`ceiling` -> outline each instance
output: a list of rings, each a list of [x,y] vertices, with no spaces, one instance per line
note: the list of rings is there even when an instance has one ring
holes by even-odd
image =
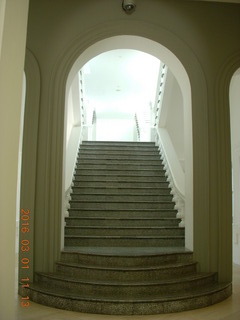
[[[141,51],[125,49],[118,49],[109,51],[101,54],[89,61],[82,69],[84,89],[84,102],[86,106],[90,106],[90,110],[95,108],[98,119],[104,119],[115,118],[126,119],[133,115],[137,109],[146,107],[154,103],[155,99],[160,63],[159,59]]]

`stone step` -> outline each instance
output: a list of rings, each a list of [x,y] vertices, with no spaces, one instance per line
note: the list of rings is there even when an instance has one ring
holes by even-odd
[[[131,219],[121,219],[115,218],[117,219],[101,217],[103,218],[96,218],[78,217],[70,216],[72,217],[67,217],[65,218],[66,224],[66,226],[100,226],[105,227],[110,226],[117,227],[137,227],[135,226],[142,227],[154,227],[152,226],[159,227],[178,227],[180,222],[181,222],[181,219],[171,218],[161,218],[163,219],[155,218],[151,219],[147,218]]]
[[[71,208],[92,209],[92,210],[99,209],[105,210],[109,209],[113,210],[118,209],[169,209],[174,209],[174,205],[176,205],[171,201],[140,201],[136,202],[132,201],[100,201],[93,201],[75,200],[71,200],[69,201]]]
[[[159,152],[157,149],[151,149],[146,151],[141,149],[135,150],[130,149],[128,150],[122,149],[118,150],[120,149],[113,150],[115,149],[104,150],[100,149],[92,149],[86,150],[81,148],[78,153],[78,155],[79,157],[84,156],[88,156],[94,155],[99,156],[104,155],[109,156],[113,155],[114,156],[116,155],[123,156],[123,155],[136,157],[140,156],[144,156],[148,157],[155,156],[160,157]]]
[[[148,176],[146,177],[155,176],[164,176],[165,178],[165,171],[160,169],[146,170],[138,169],[140,170],[126,169],[122,170],[118,169],[119,170],[111,169],[99,169],[91,168],[87,169],[79,168],[80,169],[75,169],[75,175],[80,175],[86,176],[84,175],[104,176],[124,176],[129,176],[133,177],[138,176],[143,177]]]
[[[169,270],[169,276],[174,275],[170,266],[175,266],[175,271],[178,270],[177,273],[182,274],[184,270],[186,273],[186,265],[193,266],[193,253],[185,248],[175,247],[170,248],[168,247],[113,247],[107,246],[109,247],[66,247],[61,253],[61,262],[78,264],[87,266],[119,269],[134,268],[144,268],[155,267],[159,268],[162,266],[165,274],[164,279],[166,276],[167,270]],[[190,268],[190,272],[196,272],[196,262],[194,262],[194,268]],[[183,265],[184,269],[179,266]],[[168,265],[167,269],[164,268]]]
[[[172,201],[173,196],[171,195],[146,195],[142,194],[142,195],[122,194],[88,194],[72,193],[71,195],[71,199],[73,200],[98,201],[136,201],[134,202],[143,201]]]
[[[137,210],[135,209],[127,209],[123,210],[122,208],[113,210],[111,209],[107,209],[103,210],[99,208],[94,209],[80,208],[70,208],[69,210],[68,208],[69,215],[70,217],[74,216],[75,217],[93,218],[110,219],[141,219],[160,218],[158,219],[167,218],[176,218],[177,210],[171,209],[144,209],[142,208]]]
[[[141,236],[91,236],[93,237],[87,236],[65,236],[65,246],[101,246],[122,247],[120,246],[135,247],[153,246],[166,247],[170,246],[178,247],[176,246],[182,247],[185,245],[184,236],[161,237]]]
[[[110,280],[119,283],[123,281],[125,282],[128,281],[131,283],[138,281],[152,281],[156,280],[160,281],[174,279],[178,279],[181,277],[185,277],[196,273],[197,266],[196,262],[175,262],[174,264],[168,263],[170,264],[165,263],[164,265],[157,266],[125,267],[127,266],[120,267],[100,266],[98,267],[94,265],[91,266],[77,263],[61,262],[56,263],[56,269],[57,273],[62,275],[74,277],[76,279],[80,279],[84,280],[88,279],[94,281]]]
[[[105,160],[128,160],[126,161],[132,160],[136,162],[140,160],[140,161],[144,160],[145,161],[152,161],[156,160],[159,161],[160,159],[160,155],[156,153],[157,154],[151,155],[152,154],[145,155],[125,154],[125,155],[120,153],[118,154],[81,154],[80,158],[78,155],[77,160],[92,159],[97,159],[98,161]]]
[[[164,166],[159,162],[158,164],[152,165],[143,164],[135,163],[128,163],[130,162],[124,163],[119,162],[117,163],[108,162],[110,163],[102,162],[99,163],[96,161],[92,163],[80,161],[76,164],[76,169],[89,170],[98,170],[96,169],[105,170],[128,170],[126,171],[135,170],[140,170],[144,171],[147,170],[163,170]]]
[[[158,146],[150,145],[125,145],[111,145],[113,144],[107,145],[84,145],[82,144],[79,149],[79,151],[83,150],[87,150],[91,151],[100,150],[109,151],[107,150],[116,151],[122,150],[127,151],[127,150],[134,151],[154,151],[158,150]]]
[[[94,187],[101,188],[99,187],[106,188],[112,188],[110,187],[117,188],[142,188],[146,187],[147,188],[151,187],[162,188],[166,188],[169,186],[169,182],[165,181],[158,182],[146,181],[131,181],[133,180],[127,181],[122,179],[120,180],[102,180],[94,181],[86,180],[80,179],[82,180],[73,180],[73,187]]]
[[[73,182],[78,181],[94,181],[92,182],[99,181],[117,181],[121,183],[132,182],[130,183],[137,182],[143,182],[141,183],[148,182],[167,182],[167,177],[164,175],[155,175],[149,176],[151,175],[145,176],[137,175],[131,174],[133,175],[127,175],[123,173],[124,174],[119,175],[109,174],[105,174],[99,175],[101,174],[96,175],[86,174],[82,174],[80,175],[74,174],[74,177]]]
[[[84,313],[122,315],[147,315],[168,313],[177,312],[205,307],[218,302],[222,301],[231,295],[232,289],[230,284],[223,283],[219,284],[215,284],[198,288],[192,288],[181,293],[172,293],[169,295],[157,295],[134,297],[126,300],[124,296],[122,299],[115,299],[112,297],[98,296],[94,298],[84,295],[84,292],[76,294],[72,293],[68,290],[62,289],[50,288],[47,286],[41,286],[41,284],[31,284],[29,288],[24,288],[20,285],[20,294],[24,297],[29,296],[30,300],[52,307]]]
[[[81,195],[90,194],[97,194],[101,195],[116,194],[141,195],[141,194],[145,195],[149,194],[150,195],[170,195],[170,193],[171,189],[166,187],[166,188],[147,187],[143,188],[144,187],[135,188],[131,188],[119,187],[121,188],[113,187],[97,187],[93,186],[87,187],[75,187],[73,186],[71,191],[75,194],[83,194]]]
[[[100,226],[65,226],[65,235],[94,236],[170,236],[168,237],[177,236],[184,236],[184,228],[176,227],[161,227],[151,226],[141,227],[137,226],[132,227],[126,226],[104,226],[106,227]]]
[[[130,280],[127,282],[123,280],[121,281],[110,281],[106,279],[96,280],[76,279],[72,277],[67,277],[63,275],[57,274],[36,273],[36,281],[47,287],[65,289],[66,291],[70,290],[71,292],[76,294],[83,291],[85,295],[93,297],[105,295],[103,296],[117,299],[126,298],[130,299],[134,297],[159,295],[175,293],[181,293],[191,289],[193,287],[200,287],[213,284],[215,279],[215,274],[211,273],[204,274],[196,274],[186,277],[182,277],[179,279],[164,280],[146,281],[141,281],[137,282]]]
[[[76,166],[83,165],[90,165],[88,166],[95,165],[104,165],[106,166],[111,165],[116,166],[114,165],[121,166],[133,166],[144,167],[153,166],[155,167],[162,166],[162,161],[159,156],[152,160],[148,159],[137,159],[137,161],[133,158],[134,159],[125,158],[120,160],[117,158],[104,159],[81,157],[77,159]]]
[[[116,153],[123,152],[137,153],[144,152],[152,152],[156,153],[155,152],[159,153],[158,147],[156,146],[132,146],[115,146],[111,145],[107,146],[84,146],[82,145],[78,150],[78,152],[97,152],[95,153],[102,152],[107,152],[105,153],[112,152],[118,152]]]
[[[116,146],[118,147],[125,146],[129,147],[128,146],[132,147],[133,146],[142,147],[140,146],[149,147],[154,147],[155,145],[155,143],[153,142],[141,142],[123,141],[82,141],[81,147],[82,146]]]

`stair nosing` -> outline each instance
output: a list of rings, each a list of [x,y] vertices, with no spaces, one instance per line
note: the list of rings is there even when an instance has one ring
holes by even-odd
[[[152,281],[148,280],[144,282],[137,282],[129,281],[128,283],[120,282],[114,282],[96,281],[88,281],[81,279],[69,278],[56,274],[50,274],[42,272],[37,272],[37,274],[57,280],[69,282],[89,285],[93,285],[115,287],[119,287],[117,286],[124,287],[132,287],[144,286],[148,287],[166,285],[180,284],[186,282],[193,282],[194,280],[198,280],[211,277],[217,274],[213,272],[205,273],[196,273],[189,275],[182,276],[179,280],[179,278],[174,278],[158,281]],[[140,270],[143,271],[145,270]],[[146,270],[149,271],[151,270]]]
[[[141,239],[154,239],[158,240],[163,239],[177,239],[185,239],[185,236],[94,236],[88,235],[90,236],[80,235],[65,235],[64,238],[71,239],[69,238],[76,239],[132,239],[136,240]]]
[[[65,217],[65,219],[79,219],[96,220],[112,220],[116,221],[120,220],[126,220],[128,221],[135,220],[133,221],[138,220],[169,220],[173,221],[177,220],[181,220],[181,218],[149,218],[118,218],[102,217],[77,217],[79,216],[74,217],[70,216],[72,217]]]
[[[155,204],[159,203],[164,204],[173,204],[174,206],[174,202],[172,201],[166,201],[168,200],[162,201],[158,201],[154,200],[150,201],[140,201],[140,200],[136,202],[137,201],[130,200],[132,201],[124,200],[125,201],[113,200],[112,201],[110,200],[106,201],[102,200],[86,200],[82,199],[84,200],[69,200],[69,202],[76,203],[136,203],[144,203]]]
[[[186,262],[181,262],[167,263],[155,266],[141,267],[116,267],[118,268],[100,266],[88,265],[81,264],[77,263],[69,263],[61,261],[60,261],[56,264],[61,266],[72,267],[77,269],[81,269],[83,268],[93,270],[98,270],[103,271],[101,270],[114,271],[122,271],[137,272],[155,270],[161,270],[169,268],[169,269],[176,268],[174,269],[179,269],[185,267],[189,267],[198,265],[196,261]]]
[[[122,212],[135,211],[143,213],[144,212],[157,212],[168,211],[172,211],[177,212],[177,209],[170,209],[166,208],[158,209],[125,209],[103,209],[95,208],[97,209],[81,208],[69,208],[68,211],[72,211],[71,210],[75,211],[79,211],[79,210],[88,212],[89,211],[109,211]]]
[[[219,284],[208,286],[204,291],[198,292],[197,291],[183,294],[182,292],[181,296],[179,293],[171,296],[159,297],[154,297],[143,299],[145,298],[127,299],[111,299],[110,297],[106,297],[102,296],[97,298],[95,297],[79,296],[75,294],[67,293],[63,293],[63,290],[56,292],[49,290],[49,288],[42,288],[39,286],[33,285],[35,286],[30,285],[29,289],[39,293],[60,298],[81,301],[95,302],[106,303],[117,303],[115,304],[123,303],[127,304],[140,303],[160,303],[192,299],[201,297],[214,294],[228,288],[232,284],[226,283],[219,283]]]
[[[166,229],[169,230],[171,229],[182,230],[186,228],[182,227],[175,226],[171,227],[155,227],[157,226],[151,227],[152,226],[146,227],[124,227],[106,226],[65,226],[65,228],[72,229],[95,229],[99,230],[106,229],[115,229],[120,230],[118,229],[129,230],[131,229],[136,230],[142,229],[145,230],[164,230]]]

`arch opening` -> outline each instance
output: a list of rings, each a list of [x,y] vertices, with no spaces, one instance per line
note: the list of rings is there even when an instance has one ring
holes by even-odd
[[[66,156],[71,154],[72,162],[76,155],[79,138],[75,138],[74,143],[71,144],[72,152],[69,152],[66,141],[69,139],[70,134],[67,130],[67,116],[70,93],[76,80],[78,73],[88,61],[101,54],[113,50],[126,49],[137,50],[149,54],[158,59],[168,66],[180,90],[180,94],[182,98],[183,109],[184,135],[184,158],[185,175],[185,228],[186,232],[185,237],[185,247],[193,251],[193,170],[192,147],[192,121],[191,98],[191,90],[189,78],[185,69],[179,59],[168,49],[157,42],[149,39],[138,36],[115,36],[97,42],[85,50],[77,59],[73,65],[67,79],[65,101],[65,118],[64,141],[63,182],[64,189],[63,216],[64,221],[67,189],[70,187],[69,183],[72,176],[72,170],[65,170],[68,166],[69,160]],[[74,128],[76,135],[74,136],[79,137],[81,129],[81,115],[79,112],[76,118],[77,120]],[[62,248],[63,246],[63,236],[64,228],[62,228]],[[63,222],[61,226],[65,226]]]

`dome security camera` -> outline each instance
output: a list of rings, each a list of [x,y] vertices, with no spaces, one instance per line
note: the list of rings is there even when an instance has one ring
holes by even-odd
[[[136,8],[136,5],[134,0],[123,0],[122,5],[123,10],[128,14],[130,14],[134,12]]]

